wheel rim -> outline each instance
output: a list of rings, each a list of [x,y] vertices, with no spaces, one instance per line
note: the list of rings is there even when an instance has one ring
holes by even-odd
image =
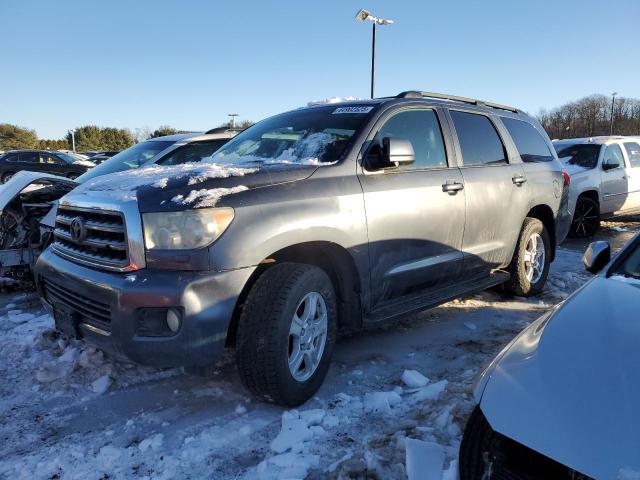
[[[580,236],[589,236],[593,234],[597,228],[598,216],[595,205],[594,205],[589,202],[580,202],[576,208],[573,223],[573,229],[576,234]]]
[[[526,245],[524,257],[525,267],[525,275],[528,281],[532,284],[538,283],[544,271],[545,265],[545,246],[542,238],[538,233],[534,233],[530,237]]]
[[[328,315],[325,300],[319,292],[311,292],[304,296],[298,305],[293,316],[289,333],[288,362],[290,372],[295,380],[303,382],[309,379],[315,372],[323,356],[326,342],[328,327]]]

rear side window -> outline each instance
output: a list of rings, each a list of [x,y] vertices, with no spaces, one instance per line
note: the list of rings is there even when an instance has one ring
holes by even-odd
[[[19,161],[27,163],[39,163],[39,155],[35,152],[22,152],[19,157]]]
[[[464,166],[477,165],[496,165],[508,163],[505,148],[494,126],[487,116],[456,111],[450,111],[462,152],[463,162]]]
[[[640,144],[636,142],[625,142],[624,145],[632,168],[640,167]]]
[[[447,167],[447,161],[442,134],[436,114],[433,110],[426,109],[422,110],[416,109],[402,111],[392,116],[377,133],[375,138],[380,141],[386,137],[404,138],[410,141],[413,147],[415,155],[415,162],[400,168],[404,170]]]
[[[520,156],[523,162],[548,162],[553,160],[554,158],[547,144],[541,135],[534,126],[526,122],[515,119],[503,117],[501,119],[514,142]]]

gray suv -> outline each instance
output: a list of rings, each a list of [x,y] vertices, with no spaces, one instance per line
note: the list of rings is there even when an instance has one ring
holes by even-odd
[[[545,133],[536,121],[515,108],[460,97],[412,91],[394,97],[298,109],[266,119],[244,131],[203,162],[172,167],[153,167],[91,179],[61,199],[53,244],[38,259],[35,278],[42,299],[61,330],[135,362],[204,370],[219,358],[225,347],[235,348],[240,375],[247,389],[259,399],[289,406],[301,404],[319,388],[327,372],[336,334],[426,309],[465,294],[498,285],[518,295],[533,295],[543,288],[557,243],[564,239],[571,221],[566,206],[568,180]]]

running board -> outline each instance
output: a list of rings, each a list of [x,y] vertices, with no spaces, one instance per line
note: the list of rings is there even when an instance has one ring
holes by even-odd
[[[434,307],[460,297],[478,292],[503,283],[510,279],[510,274],[503,271],[497,270],[492,272],[490,276],[471,280],[453,285],[448,285],[437,290],[427,293],[420,293],[407,296],[387,302],[364,316],[364,323],[367,324],[380,322],[404,316]]]

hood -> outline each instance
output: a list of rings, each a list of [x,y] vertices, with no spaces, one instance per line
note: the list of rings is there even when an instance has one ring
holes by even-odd
[[[211,163],[191,163],[177,166],[153,166],[110,174],[91,179],[74,190],[73,195],[106,197],[112,201],[126,202],[137,200],[140,212],[181,210],[186,205],[196,208],[211,207],[229,195],[260,187],[302,180],[309,177],[318,167],[309,165],[291,164],[277,164],[255,167],[250,164],[239,166]]]
[[[9,181],[0,188],[0,212],[2,212],[11,201],[31,184],[34,183],[45,180],[49,183],[55,183],[57,182],[72,186],[77,183],[67,178],[39,172],[24,171],[20,171],[13,176]]]
[[[97,165],[93,162],[89,160],[83,159],[79,159],[75,161],[72,164],[90,168],[91,168],[96,166]]]
[[[497,361],[489,375],[480,403],[481,409],[494,430],[590,477],[601,479],[617,479],[624,468],[640,472],[640,316],[640,281],[614,276],[609,278],[597,276],[562,304],[548,319],[543,318],[533,324],[515,340]]]
[[[592,170],[593,169],[586,168],[576,164],[571,164],[566,161],[562,161],[562,164],[569,174],[571,176]]]

